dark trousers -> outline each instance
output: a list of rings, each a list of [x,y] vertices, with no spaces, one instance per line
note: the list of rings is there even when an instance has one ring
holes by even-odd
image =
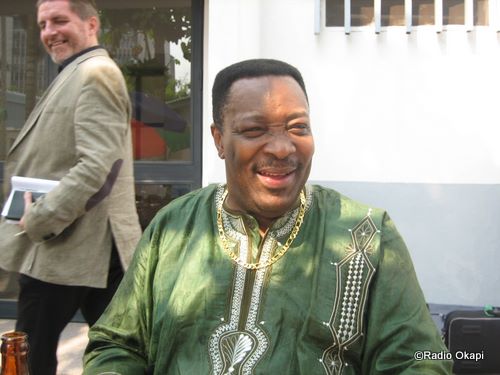
[[[107,288],[103,289],[78,286],[70,286],[47,283],[21,274],[19,278],[20,291],[18,301],[18,307],[16,329],[27,333],[29,345],[29,360],[31,375],[56,375],[57,359],[56,353],[60,334],[79,309],[89,326],[93,325],[104,311],[115,292],[123,276],[123,271],[115,246],[113,246],[109,270]]]

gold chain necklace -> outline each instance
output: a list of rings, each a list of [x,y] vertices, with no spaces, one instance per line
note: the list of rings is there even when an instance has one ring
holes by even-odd
[[[248,263],[241,260],[233,251],[229,249],[228,241],[223,227],[222,210],[223,203],[228,193],[228,189],[225,189],[217,209],[217,223],[219,234],[224,250],[235,263],[247,269],[254,270],[266,267],[273,264],[285,254],[296,237],[302,225],[305,213],[306,199],[303,189],[300,193],[300,205],[298,214],[293,228],[288,239],[275,255],[262,264],[260,262],[254,263]]]

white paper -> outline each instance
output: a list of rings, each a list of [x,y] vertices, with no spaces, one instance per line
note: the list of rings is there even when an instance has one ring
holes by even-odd
[[[42,179],[25,177],[17,176],[11,176],[11,191],[9,196],[2,210],[1,216],[6,216],[9,210],[13,197],[15,191],[30,191],[44,193],[48,192],[58,185],[59,181]]]

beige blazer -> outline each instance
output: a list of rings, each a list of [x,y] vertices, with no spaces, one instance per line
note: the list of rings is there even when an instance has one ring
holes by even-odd
[[[6,197],[9,192],[11,175],[57,180],[61,181],[56,188],[35,202],[26,219],[26,234],[15,236],[21,230],[18,225],[7,223],[3,220],[0,224],[0,267],[10,271],[16,271],[47,282],[68,285],[79,285],[105,288],[113,235],[123,266],[127,268],[140,235],[140,228],[135,205],[132,151],[130,128],[130,104],[126,86],[121,72],[104,49],[97,49],[84,54],[64,68],[41,97],[8,153],[4,170],[4,192]]]

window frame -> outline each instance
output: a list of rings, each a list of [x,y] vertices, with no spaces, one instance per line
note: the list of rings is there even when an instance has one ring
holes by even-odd
[[[134,162],[135,184],[164,184],[189,185],[191,191],[202,186],[202,145],[203,123],[202,119],[203,111],[203,66],[204,0],[191,0],[191,14],[192,18],[191,33],[192,52],[191,67],[191,99],[190,103],[192,131],[191,143],[191,161],[159,161],[151,162],[138,160]],[[0,299],[0,318],[7,319],[15,319],[17,312],[17,299]],[[15,14],[21,11],[28,13],[33,11],[34,7],[30,2],[30,9],[23,3],[17,8],[12,4],[2,5],[3,14]],[[3,187],[5,161],[0,159],[0,182]],[[82,317],[78,313],[72,321],[82,321]],[[54,77],[57,72],[53,71],[48,73],[49,79]],[[142,2],[140,6],[147,6],[155,3],[147,0],[147,4]],[[100,6],[105,10],[107,2],[104,0]]]
[[[399,29],[406,28],[406,33],[410,33],[414,30],[430,28],[437,32],[452,30],[457,30],[470,31],[478,29],[491,29],[496,32],[500,31],[500,4],[492,0],[488,0],[487,13],[488,25],[475,25],[474,22],[477,18],[474,13],[475,5],[478,0],[462,0],[464,3],[464,24],[443,24],[443,3],[447,0],[434,0],[434,25],[412,25],[413,8],[412,8],[413,0],[404,0],[405,26],[382,26],[381,22],[382,18],[382,2],[385,0],[373,0],[373,6],[374,20],[373,24],[360,26],[352,26],[351,21],[352,17],[351,12],[351,0],[339,0],[344,2],[344,13],[343,18],[344,22],[344,26],[333,26],[327,25],[327,8],[329,2],[338,0],[325,0],[322,11],[325,15],[323,23],[326,29],[336,32],[342,31],[346,34],[353,32],[366,31],[370,30],[378,34],[383,31],[393,28]]]

